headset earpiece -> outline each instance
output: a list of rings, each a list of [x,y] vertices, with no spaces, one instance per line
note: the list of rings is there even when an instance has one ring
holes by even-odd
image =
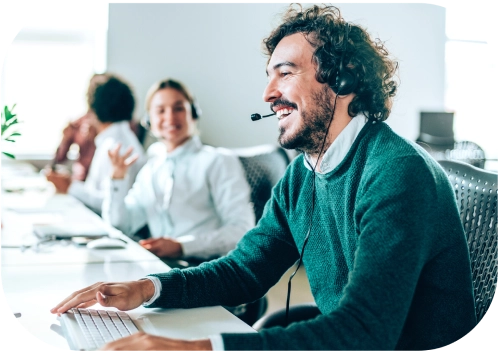
[[[358,82],[358,78],[356,74],[349,68],[344,64],[344,60],[349,33],[350,28],[348,22],[345,25],[345,37],[344,37],[342,53],[335,79],[335,81],[331,87],[334,92],[339,95],[348,95],[352,93],[355,89]]]
[[[196,120],[202,115],[202,111],[199,106],[199,105],[195,99],[196,98],[194,98],[191,104],[192,118]]]
[[[147,113],[141,118],[140,122],[141,126],[147,130],[150,130],[150,117],[148,113]]]

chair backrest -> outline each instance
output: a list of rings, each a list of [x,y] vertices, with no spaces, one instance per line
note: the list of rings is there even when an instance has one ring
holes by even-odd
[[[232,149],[239,158],[244,168],[247,180],[251,188],[251,200],[253,204],[256,221],[260,219],[266,202],[270,199],[273,186],[278,182],[283,175],[290,161],[289,157],[283,148],[274,145],[267,144],[258,146],[244,148]]]
[[[480,169],[468,164],[456,161],[443,160],[439,162],[449,176],[450,181],[453,185],[460,213],[460,217],[466,234],[470,254],[477,321],[480,321],[488,309],[496,290],[498,265],[497,209],[498,185],[498,174]]]
[[[417,144],[424,148],[436,161],[447,160],[453,160],[468,163],[479,168],[484,168],[486,159],[484,150],[477,144],[471,141],[459,141],[449,145],[437,145],[431,144],[417,140]]]

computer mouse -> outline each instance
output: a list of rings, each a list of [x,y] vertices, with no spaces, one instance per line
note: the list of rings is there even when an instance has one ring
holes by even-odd
[[[90,242],[86,245],[88,249],[123,249],[126,247],[127,243],[123,240],[117,238],[113,238],[103,237],[105,238],[96,239]]]

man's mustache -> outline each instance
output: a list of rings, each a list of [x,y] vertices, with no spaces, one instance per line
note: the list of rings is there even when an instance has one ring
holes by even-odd
[[[271,103],[270,108],[275,113],[274,108],[280,106],[290,107],[297,110],[297,104],[296,104],[284,99],[277,99]]]

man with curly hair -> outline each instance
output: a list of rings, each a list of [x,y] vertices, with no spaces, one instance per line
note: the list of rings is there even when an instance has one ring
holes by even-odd
[[[53,309],[51,313],[61,313],[76,305],[89,306],[97,301],[104,306],[132,309],[143,303],[151,307],[186,308],[215,305],[236,305],[262,297],[295,262],[304,264],[314,298],[320,313],[315,318],[245,334],[223,334],[202,340],[190,341],[168,339],[141,333],[107,344],[107,348],[201,349],[434,349],[454,342],[470,331],[476,323],[468,248],[452,188],[442,168],[422,149],[394,133],[383,121],[388,117],[397,85],[393,78],[397,67],[381,42],[373,41],[363,28],[344,22],[337,8],[329,6],[313,6],[304,10],[291,7],[284,17],[283,23],[264,41],[269,57],[267,68],[268,83],[263,96],[279,118],[280,142],[284,147],[302,151],[274,189],[260,221],[227,256],[192,269],[151,275],[143,280],[116,284],[98,283],[73,294]]]

